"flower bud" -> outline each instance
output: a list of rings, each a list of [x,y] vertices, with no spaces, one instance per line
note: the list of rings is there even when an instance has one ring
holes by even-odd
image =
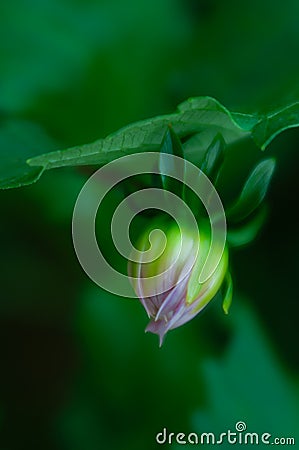
[[[128,266],[128,271],[132,285],[135,291],[151,320],[145,330],[159,335],[161,347],[165,335],[169,330],[179,327],[193,318],[211,301],[220,288],[228,268],[228,253],[227,248],[221,249],[215,245],[213,247],[215,254],[211,255],[214,268],[209,277],[203,282],[199,282],[200,276],[211,247],[211,236],[209,226],[205,223],[200,226],[200,232],[195,233],[186,228],[179,229],[176,224],[167,225],[163,233],[160,229],[144,233],[132,254]],[[159,255],[149,262],[148,253]]]

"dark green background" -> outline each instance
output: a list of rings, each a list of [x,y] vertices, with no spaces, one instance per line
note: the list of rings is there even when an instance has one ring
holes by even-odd
[[[87,278],[76,259],[71,240],[71,221],[74,202],[89,173],[86,169],[57,170],[45,174],[37,184],[21,189],[1,192],[0,246],[1,250],[0,277],[0,450],[43,449],[87,450],[108,449],[156,449],[155,436],[164,427],[173,432],[224,432],[235,427],[236,421],[245,420],[249,431],[273,433],[273,437],[298,437],[298,251],[298,154],[299,132],[294,129],[278,137],[266,151],[267,156],[277,156],[277,167],[268,198],[270,213],[264,230],[252,246],[232,253],[231,262],[235,286],[235,293],[230,315],[222,315],[220,298],[214,300],[204,313],[187,325],[171,333],[160,350],[156,336],[144,334],[147,318],[138,301],[114,297],[102,291]],[[52,150],[93,141],[133,121],[173,111],[179,102],[190,96],[212,95],[230,109],[247,112],[262,112],[299,99],[299,4],[297,0],[254,0],[247,2],[208,0],[97,1],[87,0],[13,0],[0,3],[0,151],[17,148]],[[228,155],[223,192],[228,195],[236,194],[241,181],[263,155],[253,144],[233,149]],[[187,448],[173,444],[172,448]]]

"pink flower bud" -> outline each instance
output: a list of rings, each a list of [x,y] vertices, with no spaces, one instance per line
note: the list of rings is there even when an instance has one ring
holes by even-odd
[[[128,272],[134,289],[151,320],[145,330],[159,335],[161,347],[165,335],[169,330],[179,327],[193,318],[211,301],[220,288],[226,274],[228,266],[228,252],[226,246],[219,260],[219,252],[215,251],[215,269],[207,280],[202,283],[199,282],[200,275],[211,246],[211,239],[209,229],[205,224],[200,231],[200,235],[192,233],[186,229],[179,230],[177,226],[171,225],[166,230],[164,236],[160,229],[151,233],[147,232],[142,236],[137,249],[133,253],[128,265]],[[153,254],[162,254],[148,263],[148,246]]]

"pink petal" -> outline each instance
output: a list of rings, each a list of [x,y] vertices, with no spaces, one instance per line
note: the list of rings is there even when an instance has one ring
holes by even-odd
[[[164,315],[165,316],[166,316],[172,312],[174,313],[175,309],[184,301],[186,288],[188,282],[188,278],[186,277],[185,279],[174,287],[167,296],[161,306],[156,316],[155,320],[158,320],[160,316]]]

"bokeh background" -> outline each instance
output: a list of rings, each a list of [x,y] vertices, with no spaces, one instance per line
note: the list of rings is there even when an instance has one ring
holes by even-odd
[[[298,330],[298,174],[299,130],[293,129],[279,136],[265,152],[277,158],[277,167],[268,198],[270,214],[264,229],[254,244],[231,254],[235,291],[230,316],[223,316],[220,299],[216,298],[205,312],[187,325],[169,334],[162,349],[158,348],[157,336],[143,333],[148,319],[138,301],[115,297],[102,291],[87,278],[76,259],[71,240],[71,221],[74,202],[89,173],[87,169],[59,169],[45,174],[37,184],[19,189],[0,192],[1,215],[0,226],[1,261],[0,270],[0,450],[44,449],[87,450],[109,449],[134,450],[159,448],[154,438],[164,427],[173,432],[224,432],[235,427],[237,421],[244,420],[249,431],[272,433],[276,437],[299,437]],[[297,0],[253,0],[248,2],[209,0],[12,0],[0,2],[0,151],[19,147],[46,151],[90,142],[134,121],[173,111],[178,103],[190,96],[211,95],[233,111],[262,112],[299,100],[299,4]],[[227,195],[235,193],[243,178],[264,155],[251,143],[233,149],[227,157],[225,191]],[[102,235],[105,241],[104,214]],[[174,443],[171,448],[182,448]]]

